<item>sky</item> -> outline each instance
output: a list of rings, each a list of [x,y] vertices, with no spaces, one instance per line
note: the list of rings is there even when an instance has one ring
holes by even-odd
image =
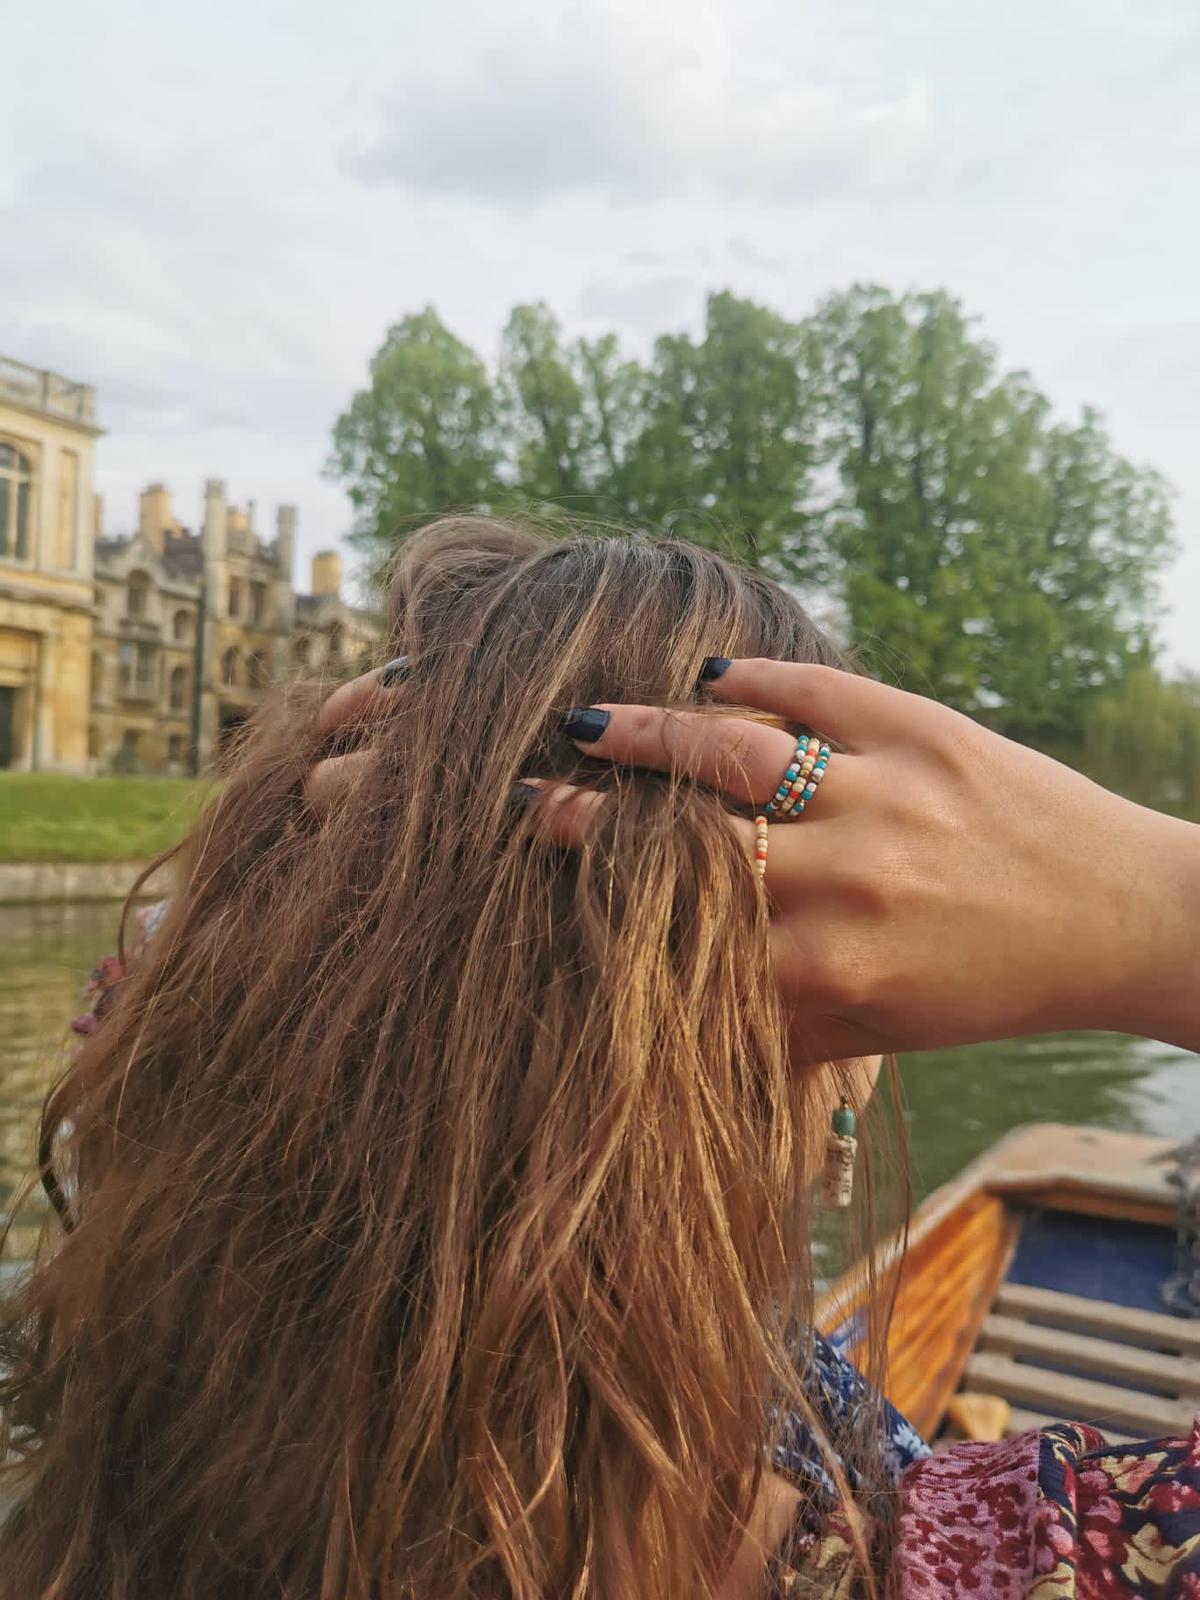
[[[97,385],[104,427],[96,472],[110,534],[134,527],[139,488],[165,479],[185,522],[200,522],[203,479],[222,476],[234,501],[254,500],[265,532],[280,501],[299,506],[300,587],[312,552],[337,543],[351,520],[343,490],[322,476],[333,421],[359,386],[389,324],[428,304],[489,360],[513,304],[544,298],[571,334],[614,330],[639,354],[659,332],[698,328],[707,291],[727,287],[795,317],[856,280],[955,293],[1008,367],[1028,370],[1064,419],[1098,406],[1121,453],[1161,470],[1174,485],[1181,555],[1164,582],[1166,659],[1200,670],[1200,2],[1191,0],[779,0],[441,0],[290,0],[50,0],[6,15],[0,123],[0,353]]]

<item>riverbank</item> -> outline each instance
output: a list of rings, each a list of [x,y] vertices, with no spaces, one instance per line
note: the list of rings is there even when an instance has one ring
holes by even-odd
[[[128,864],[149,861],[177,842],[189,828],[211,789],[211,782],[189,778],[129,777],[77,777],[38,773],[4,773],[0,775],[0,868],[54,865],[68,876],[86,866],[102,866],[124,878],[126,888],[137,870]],[[97,886],[107,881],[103,873],[77,877],[79,887],[52,898],[90,899],[111,897],[83,886],[90,882]],[[30,884],[54,885],[56,877],[27,872]],[[47,892],[37,890],[20,898],[43,899]],[[0,900],[13,898],[13,893],[0,890]]]
[[[0,906],[77,903],[87,904],[124,900],[133,884],[144,869],[145,862],[0,862]]]

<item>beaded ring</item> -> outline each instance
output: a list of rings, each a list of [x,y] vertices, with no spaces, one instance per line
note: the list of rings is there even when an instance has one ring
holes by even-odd
[[[830,755],[830,747],[815,735],[802,735],[796,742],[795,752],[772,799],[763,809],[767,818],[793,816],[802,812],[822,780]]]
[[[830,755],[829,745],[821,743],[810,770],[805,770],[808,765],[807,757],[798,776],[790,787],[788,796],[780,807],[780,816],[796,816],[803,811],[815,793],[824,776]]]
[[[761,813],[755,817],[756,840],[755,845],[755,866],[757,876],[760,882],[765,879],[768,850],[768,821],[767,816]]]

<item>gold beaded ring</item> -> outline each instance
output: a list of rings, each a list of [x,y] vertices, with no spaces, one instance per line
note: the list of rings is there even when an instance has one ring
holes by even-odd
[[[755,858],[756,874],[761,883],[765,878],[768,850],[768,821],[767,816],[761,813],[755,817],[756,840],[755,845]]]

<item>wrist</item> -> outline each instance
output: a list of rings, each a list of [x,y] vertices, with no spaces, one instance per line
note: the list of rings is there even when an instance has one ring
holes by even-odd
[[[1128,843],[1119,862],[1113,862],[1112,885],[1124,874],[1128,884],[1123,936],[1113,967],[1106,1026],[1114,1031],[1143,1035],[1200,1052],[1200,826],[1128,803],[1130,814]]]

